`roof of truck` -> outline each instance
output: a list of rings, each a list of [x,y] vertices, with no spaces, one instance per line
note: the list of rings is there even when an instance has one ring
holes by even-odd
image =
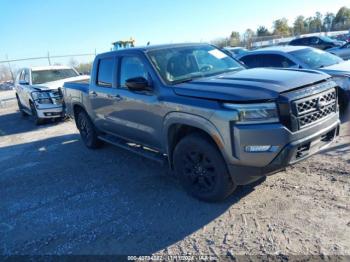
[[[39,71],[52,70],[67,69],[72,69],[72,67],[66,66],[36,66],[28,68],[31,69],[33,71]]]
[[[165,49],[170,48],[179,48],[189,46],[208,45],[210,45],[206,43],[178,43],[174,44],[167,44],[153,45],[137,47],[127,48],[119,50],[113,51],[108,52],[99,54],[99,56],[102,55],[118,53],[127,52],[131,50],[136,51],[145,52],[153,50]]]
[[[255,53],[262,53],[267,51],[271,51],[278,52],[288,53],[300,50],[302,50],[310,48],[311,47],[305,46],[291,46],[288,45],[284,46],[274,46],[262,48],[254,50],[253,50],[246,54]]]

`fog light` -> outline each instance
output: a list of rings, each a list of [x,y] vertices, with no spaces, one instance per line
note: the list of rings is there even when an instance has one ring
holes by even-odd
[[[246,146],[245,149],[246,152],[267,152],[271,150],[272,148],[272,146],[270,145],[249,145],[251,146]]]

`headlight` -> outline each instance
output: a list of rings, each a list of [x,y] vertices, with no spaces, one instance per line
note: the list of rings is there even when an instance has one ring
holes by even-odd
[[[46,99],[50,98],[49,93],[47,92],[32,92],[32,96],[34,100],[41,99]]]
[[[350,90],[350,78],[348,77],[333,77],[332,80],[340,87],[345,90]]]
[[[33,100],[37,102],[39,104],[52,104],[52,100],[51,100],[49,92],[32,92],[32,96]]]
[[[239,116],[239,123],[246,124],[272,123],[276,123],[279,122],[279,121],[276,104],[274,103],[249,104],[236,104],[224,103],[223,106],[228,109],[236,110],[238,112]]]

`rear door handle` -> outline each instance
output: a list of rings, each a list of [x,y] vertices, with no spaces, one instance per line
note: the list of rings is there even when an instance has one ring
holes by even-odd
[[[118,101],[122,100],[122,98],[119,94],[115,95],[112,95],[108,94],[107,97]]]

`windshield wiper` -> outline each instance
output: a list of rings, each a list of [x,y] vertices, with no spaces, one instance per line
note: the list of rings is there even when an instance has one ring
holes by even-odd
[[[185,78],[187,79],[182,79],[173,81],[172,83],[174,84],[178,84],[183,83],[190,82],[194,80],[194,78]]]
[[[181,83],[190,82],[194,80],[195,79],[205,77],[203,76],[205,75],[196,73],[194,74],[190,77],[182,79],[180,79],[172,81],[173,84],[177,84]]]

